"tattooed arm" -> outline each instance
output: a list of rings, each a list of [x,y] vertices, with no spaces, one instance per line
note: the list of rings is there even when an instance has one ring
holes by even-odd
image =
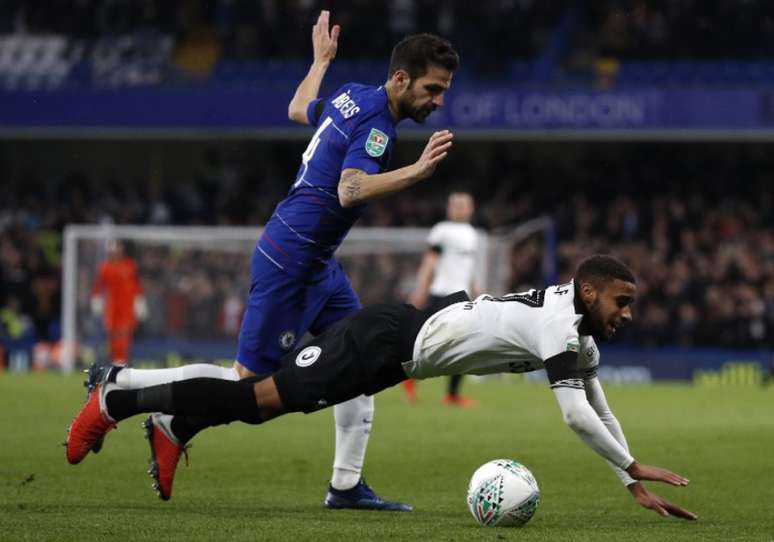
[[[338,185],[338,194],[340,205],[345,209],[401,190],[419,180],[412,170],[412,165],[403,168],[379,174],[370,175],[362,170],[348,168],[343,170]]]
[[[338,195],[341,206],[345,208],[350,207],[396,192],[430,176],[434,171],[438,163],[446,157],[451,144],[452,136],[451,132],[444,130],[433,134],[430,138],[426,147],[417,162],[399,169],[377,174],[370,174],[358,169],[348,168],[343,170],[338,185]]]

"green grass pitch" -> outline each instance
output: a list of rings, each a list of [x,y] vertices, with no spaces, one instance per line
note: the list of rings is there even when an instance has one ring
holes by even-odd
[[[481,402],[477,409],[451,409],[440,404],[444,380],[419,383],[420,403],[407,405],[399,388],[377,396],[375,422],[366,463],[367,481],[384,496],[412,502],[416,511],[406,514],[325,510],[322,505],[333,454],[332,411],[290,416],[256,427],[237,424],[211,429],[194,438],[190,467],[180,465],[172,501],[162,503],[150,489],[151,480],[146,473],[148,452],[138,417],[123,422],[108,438],[102,452],[75,466],[67,465],[62,444],[67,426],[84,399],[80,376],[2,374],[0,378],[0,541],[51,540],[63,541],[112,540],[170,541],[175,540],[305,540],[537,541],[645,541],[774,540],[774,390],[746,387],[700,388],[678,385],[607,387],[608,399],[623,425],[634,454],[640,461],[670,468],[692,479],[688,488],[650,487],[701,515],[697,523],[662,517],[638,507],[603,461],[592,452],[562,423],[558,408],[547,386],[507,379],[465,383],[465,390]],[[532,522],[520,529],[487,529],[476,526],[465,505],[468,478],[481,463],[498,457],[514,458],[532,469],[542,490],[542,501]]]

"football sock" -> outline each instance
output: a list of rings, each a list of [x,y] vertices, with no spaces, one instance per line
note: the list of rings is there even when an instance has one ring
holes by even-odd
[[[253,424],[260,423],[264,420],[256,403],[253,386],[256,379],[247,379],[235,382],[209,378],[194,379],[135,390],[112,390],[106,396],[106,404],[108,413],[116,422],[141,412],[162,412],[168,414],[182,414],[206,417],[217,417],[222,423],[237,420]]]
[[[355,486],[360,480],[374,412],[374,401],[372,396],[362,395],[353,399],[335,406],[334,411],[336,430],[336,449],[331,484],[335,489],[346,490]]]
[[[124,389],[136,389],[173,382],[197,378],[209,378],[235,381],[240,379],[237,371],[232,367],[226,368],[211,364],[202,363],[198,364],[192,364],[174,368],[145,370],[124,368],[118,371],[113,381]]]
[[[462,379],[462,375],[450,375],[448,382],[448,391],[449,395],[455,397],[459,395],[459,390]]]
[[[203,416],[177,415],[172,418],[170,425],[171,430],[175,437],[183,444],[188,442],[199,432],[207,428],[228,423],[234,420],[225,419],[223,416]]]

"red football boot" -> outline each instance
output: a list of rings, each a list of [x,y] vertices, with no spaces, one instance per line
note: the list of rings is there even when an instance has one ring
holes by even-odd
[[[173,483],[177,465],[182,454],[186,455],[186,464],[188,463],[187,446],[181,444],[172,432],[163,414],[155,413],[148,417],[143,424],[146,436],[149,441],[151,453],[150,466],[148,472],[155,481],[152,486],[162,500],[169,500],[171,496]]]
[[[478,406],[478,402],[474,399],[465,396],[448,394],[447,392],[443,399],[443,403],[449,406],[455,406],[465,408],[473,408]]]
[[[105,403],[105,397],[108,391],[118,388],[118,386],[103,379],[90,393],[85,404],[75,418],[68,431],[66,443],[66,454],[69,464],[76,464],[82,461],[87,454],[96,446],[100,446],[105,435],[116,426],[116,422],[108,415]]]

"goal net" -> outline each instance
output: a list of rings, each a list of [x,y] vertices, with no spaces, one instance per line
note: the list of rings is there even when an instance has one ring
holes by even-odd
[[[196,361],[220,362],[233,360],[246,296],[250,281],[250,258],[262,228],[254,227],[180,227],[93,225],[71,225],[66,228],[64,241],[61,368],[66,371],[85,366],[97,359],[107,359],[107,339],[100,315],[92,312],[91,297],[98,268],[105,259],[108,241],[121,240],[127,254],[136,261],[147,304],[147,317],[138,323],[130,358],[135,365],[160,364],[169,366]],[[354,228],[336,253],[364,305],[382,302],[405,302],[415,284],[416,273],[427,244],[428,228]],[[496,294],[505,293],[520,283],[514,279],[513,266],[526,265],[539,281],[551,282],[554,274],[553,226],[550,220],[542,218],[491,235],[481,231],[476,277],[483,290]],[[524,262],[524,253],[532,256]]]

